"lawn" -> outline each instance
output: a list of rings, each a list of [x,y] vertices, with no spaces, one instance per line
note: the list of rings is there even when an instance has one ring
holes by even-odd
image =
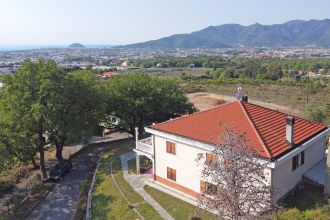
[[[149,186],[145,186],[144,188],[162,207],[166,210],[176,219],[189,219],[189,216],[198,216],[202,219],[208,220],[211,219],[217,219],[214,217],[216,216],[211,213],[207,211],[201,209],[191,204],[179,199],[161,191],[156,189]]]
[[[122,196],[116,187],[115,183],[111,177],[109,169],[111,161],[113,160],[113,170],[114,176],[119,186],[129,201],[129,203],[134,205],[140,214],[146,219],[162,219],[150,204],[145,203],[143,198],[133,190],[123,177],[120,160],[118,156],[123,153],[129,151],[129,145],[125,145],[117,145],[111,150],[104,152],[99,168],[96,175],[96,181],[94,186],[94,190],[92,206],[92,219],[138,219],[139,217],[137,213],[131,208],[126,200]]]
[[[288,220],[330,220],[330,198],[323,195],[321,190],[317,188],[308,186],[303,190],[295,193],[287,198],[284,202],[284,207],[277,212],[273,212],[271,216],[265,216],[264,215],[265,219]],[[215,219],[215,216],[209,212],[200,209],[190,204],[172,196],[158,190],[149,186],[145,186],[145,190],[165,209],[176,219],[188,219],[190,214],[198,213],[202,219]]]
[[[136,159],[131,159],[133,160],[129,160],[128,163],[128,172],[131,174],[136,174]]]
[[[133,159],[128,161],[128,172],[131,174],[136,174],[136,159]],[[152,164],[151,166],[149,161],[148,163],[148,160],[141,158],[140,161],[140,168],[151,168],[152,166]]]
[[[284,209],[281,210],[273,215],[275,219],[284,220],[298,219],[309,220],[315,219],[322,220],[326,220],[330,219],[330,198],[325,196],[320,189],[311,186],[307,186],[304,190],[296,192],[296,193],[288,197],[284,202]]]

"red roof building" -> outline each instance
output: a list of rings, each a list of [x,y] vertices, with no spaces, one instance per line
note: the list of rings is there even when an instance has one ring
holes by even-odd
[[[154,181],[196,198],[205,188],[205,179],[201,179],[201,167],[195,160],[202,155],[206,163],[212,156],[212,150],[220,143],[225,126],[245,134],[250,146],[259,152],[260,157],[257,161],[264,165],[265,181],[278,191],[275,196],[276,201],[285,196],[297,186],[302,180],[307,179],[319,186],[324,186],[326,178],[326,138],[330,131],[327,126],[297,117],[293,117],[277,111],[249,103],[246,95],[243,100],[221,105],[214,108],[153,125],[144,129],[151,136],[138,141],[138,129],[136,129],[136,149],[137,173],[140,173],[140,155],[151,159]]]
[[[243,101],[238,101],[222,105],[211,109],[154,125],[149,128],[203,142],[214,145],[218,143],[218,137],[223,131],[223,126],[227,126],[245,133],[249,142],[252,147],[260,152],[260,156],[269,159],[278,158],[307,141],[318,134],[326,130],[327,126],[307,120],[301,118],[295,117],[294,129],[293,146],[286,141],[286,119],[287,115],[283,113]]]

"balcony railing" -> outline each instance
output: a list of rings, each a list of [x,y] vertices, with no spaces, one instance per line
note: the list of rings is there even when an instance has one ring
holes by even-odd
[[[136,149],[145,153],[147,153],[151,155],[153,155],[154,154],[153,149],[152,143],[152,139],[150,136],[149,138],[138,140],[137,144]]]

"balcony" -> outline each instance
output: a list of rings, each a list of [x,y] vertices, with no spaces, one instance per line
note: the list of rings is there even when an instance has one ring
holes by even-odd
[[[153,157],[154,151],[153,152],[152,138],[150,137],[148,138],[142,139],[137,141],[136,145],[136,149],[135,150],[137,153],[146,154],[149,156]]]

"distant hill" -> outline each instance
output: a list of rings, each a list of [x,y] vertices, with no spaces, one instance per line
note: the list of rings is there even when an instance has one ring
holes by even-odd
[[[330,19],[323,20],[308,20],[310,21],[296,20],[290,21],[282,24],[268,25],[255,24],[248,26],[244,26],[237,24],[226,24],[218,26],[210,26],[202,30],[186,34],[178,34],[156,40],[149,41],[142,43],[127,45],[128,48],[167,48],[171,49],[178,48],[183,48],[187,49],[194,48],[220,48],[243,47],[274,47],[313,46],[330,48]]]
[[[85,46],[79,43],[74,43],[70,45],[69,44],[69,48],[85,48]]]

